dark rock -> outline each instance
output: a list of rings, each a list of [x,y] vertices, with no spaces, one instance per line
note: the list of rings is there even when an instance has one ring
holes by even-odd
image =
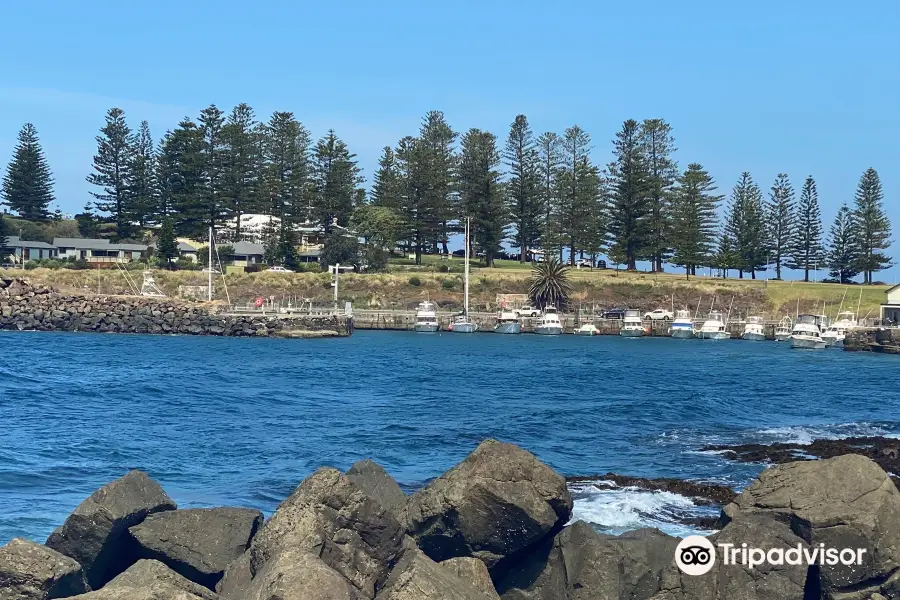
[[[589,483],[597,481],[609,481],[623,487],[635,487],[650,491],[665,491],[691,498],[698,504],[712,504],[723,505],[733,501],[737,494],[732,488],[723,485],[697,482],[672,478],[657,478],[653,479],[634,477],[612,473],[606,473],[605,475],[585,476],[566,476],[566,481],[570,483]]]
[[[243,600],[361,600],[368,598],[339,573],[330,567],[316,555],[300,548],[287,548],[265,564],[252,580],[243,596],[232,596]]]
[[[408,530],[428,556],[439,561],[459,556],[473,556],[482,560],[491,570],[502,560],[523,551],[566,523],[571,515],[573,502],[564,479],[530,453],[514,445],[489,440],[484,442],[461,463],[409,498],[407,505]]]
[[[80,504],[60,528],[54,531],[46,541],[47,546],[78,561],[83,567],[87,580],[92,589],[98,589],[133,563],[135,558],[132,538],[128,534],[128,528],[141,523],[147,515],[176,508],[175,504],[158,484],[141,471],[132,471],[123,477],[101,488]]]
[[[140,560],[101,589],[90,593],[73,597],[78,600],[218,600],[218,596],[204,587],[185,579],[158,561],[150,560]]]
[[[251,548],[251,570],[255,578],[266,564],[287,549],[298,549],[318,555],[326,565],[344,577],[367,598],[374,598],[378,583],[385,579],[401,548],[403,532],[399,523],[389,511],[364,492],[345,475],[336,469],[322,468],[306,479],[278,508],[253,541]]]
[[[46,600],[71,596],[89,591],[81,565],[73,559],[36,543],[16,538],[0,549],[0,600]]]
[[[504,600],[617,600],[621,598],[644,600],[661,591],[664,571],[672,564],[675,548],[679,540],[654,529],[639,530],[619,536],[601,535],[581,520],[564,529],[554,539],[546,540],[508,572],[496,587]]]
[[[824,544],[826,548],[845,549],[865,549],[862,565],[825,565],[818,568],[819,584],[824,593],[829,594],[880,584],[890,577],[900,566],[900,495],[888,475],[874,462],[860,455],[850,454],[827,460],[790,463],[767,469],[723,511],[725,521],[755,514],[763,514],[787,523],[796,535],[812,546]]]
[[[217,585],[215,590],[224,600],[244,600],[249,592],[253,576],[250,567],[250,552],[247,551],[229,565],[224,575]]]
[[[496,591],[489,572],[484,564],[481,560],[470,557],[457,557],[438,563],[443,567],[449,570],[460,579],[467,582],[475,589],[483,594],[486,599],[495,600],[499,600],[499,596]]]
[[[395,480],[378,464],[370,460],[364,460],[354,463],[346,474],[349,479],[367,494],[374,499],[400,519],[405,508],[407,497]]]
[[[160,561],[179,574],[210,589],[214,589],[229,565],[245,553],[263,522],[263,514],[256,510],[237,508],[213,508],[168,511],[149,516],[140,524],[129,529],[138,546],[137,553],[140,558],[153,559]]]
[[[392,571],[383,588],[379,592],[375,600],[489,600],[491,596],[486,595],[468,582],[461,579],[449,568],[443,567],[429,558],[417,549],[410,549],[404,553],[401,559]]]

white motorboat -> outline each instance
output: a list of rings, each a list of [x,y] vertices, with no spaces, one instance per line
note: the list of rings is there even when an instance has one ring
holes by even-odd
[[[623,337],[643,337],[647,332],[644,326],[640,311],[636,310],[626,310],[623,319],[622,327],[620,328],[619,335]]]
[[[463,333],[475,333],[478,329],[478,325],[469,316],[469,226],[469,218],[466,218],[465,231],[465,258],[464,269],[465,273],[464,282],[464,308],[462,313],[454,318],[449,327],[450,332]]]
[[[499,313],[497,319],[497,323],[493,329],[494,333],[507,334],[521,334],[521,322],[516,312],[503,310]]]
[[[857,327],[857,315],[850,311],[844,311],[838,313],[836,320],[826,330],[822,332],[821,337],[825,342],[827,347],[833,347],[842,348],[847,332]]]
[[[822,317],[819,315],[810,315],[799,315],[797,322],[794,326],[791,335],[791,347],[805,349],[822,349],[826,348],[826,341],[822,338],[821,329]]]
[[[765,341],[766,338],[764,329],[765,327],[765,323],[763,318],[758,316],[749,316],[746,321],[744,330],[742,336],[742,340],[755,341]]]
[[[700,339],[721,340],[730,339],[731,335],[727,330],[724,316],[722,312],[718,311],[711,311],[704,322],[700,329],[695,332],[695,336]]]
[[[589,321],[582,324],[572,332],[576,335],[585,336],[590,336],[599,335],[600,331],[594,324],[595,323]]]
[[[774,335],[775,341],[781,342],[790,340],[793,329],[793,320],[789,316],[785,316],[776,327]]]
[[[689,310],[678,310],[676,312],[670,328],[670,333],[671,337],[681,339],[688,339],[693,337],[694,333],[693,319]]]
[[[430,301],[423,301],[418,306],[415,315],[414,331],[419,332],[432,333],[439,331],[439,324],[437,317],[434,303]]]
[[[534,325],[534,333],[541,335],[561,335],[563,332],[563,326],[560,319],[559,314],[555,306],[551,305],[547,305],[544,309],[541,317],[535,320]]]

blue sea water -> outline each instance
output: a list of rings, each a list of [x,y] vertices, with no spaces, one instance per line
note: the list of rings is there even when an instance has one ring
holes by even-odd
[[[900,397],[885,383],[900,367],[895,357],[836,351],[796,351],[783,344],[686,340],[441,334],[358,331],[351,339],[325,340],[241,339],[20,332],[0,334],[0,545],[18,535],[42,541],[93,490],[135,467],[148,471],[183,508],[241,504],[271,512],[303,478],[323,464],[345,469],[360,458],[374,458],[411,492],[459,461],[483,439],[491,437],[520,444],[563,473],[573,475],[615,472],[643,477],[681,477],[745,486],[764,466],[730,463],[717,454],[698,452],[704,444],[756,441],[809,441],[817,437],[900,434]],[[577,515],[612,533],[652,524],[676,534],[688,532],[673,517],[707,510],[680,496],[599,485],[574,486]]]

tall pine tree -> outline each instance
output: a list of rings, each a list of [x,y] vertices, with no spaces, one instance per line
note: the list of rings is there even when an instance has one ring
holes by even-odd
[[[528,250],[539,246],[543,213],[541,199],[540,162],[536,140],[525,115],[518,115],[511,125],[503,155],[509,170],[509,179],[507,183],[507,194],[508,206],[514,228],[513,241],[520,251],[520,263],[524,263],[527,259]]]
[[[355,159],[356,155],[351,153],[344,142],[336,136],[333,129],[316,143],[312,159],[313,216],[329,231],[334,221],[339,225],[346,227],[352,214],[356,190],[363,180]]]
[[[557,253],[561,256],[562,250],[564,244],[560,221],[560,204],[558,194],[559,187],[558,182],[559,170],[561,163],[561,140],[558,134],[551,132],[546,132],[538,138],[539,165],[538,170],[541,202],[543,215],[543,225],[541,233],[541,246],[546,258]]]
[[[668,258],[670,251],[671,220],[670,215],[670,203],[674,186],[678,176],[678,169],[672,155],[676,150],[671,126],[664,119],[647,119],[642,122],[640,129],[641,145],[647,172],[648,194],[650,209],[649,228],[650,234],[646,251],[651,264],[651,270],[658,272],[663,271],[663,262]]]
[[[33,124],[27,122],[18,135],[18,139],[13,157],[7,168],[2,184],[2,197],[5,204],[22,218],[32,221],[44,221],[50,218],[49,205],[54,200],[52,176],[38,138],[37,131]]]
[[[859,236],[856,230],[856,224],[849,206],[845,202],[840,208],[830,230],[826,259],[831,276],[843,284],[850,283],[859,272],[860,256]]]
[[[197,122],[203,138],[200,156],[202,168],[201,185],[201,203],[199,208],[204,226],[218,228],[230,215],[230,204],[227,200],[226,181],[226,163],[227,149],[224,132],[225,122],[224,113],[213,103],[201,112]]]
[[[504,201],[500,170],[500,158],[494,134],[471,128],[462,138],[462,152],[459,171],[459,183],[460,197],[464,216],[472,217],[472,244],[484,253],[486,265],[492,268],[495,256],[501,251],[509,221],[507,207]]]
[[[789,268],[804,270],[804,281],[809,281],[809,272],[818,268],[823,262],[822,232],[823,233],[816,183],[810,175],[806,180],[802,188],[796,214],[796,224],[791,244]]]
[[[429,111],[424,118],[419,134],[424,153],[421,157],[426,161],[422,171],[426,178],[426,196],[433,212],[440,224],[433,241],[434,250],[447,254],[449,237],[453,229],[452,221],[459,216],[456,189],[457,168],[459,159],[454,150],[454,145],[457,135],[452,129],[441,111]]]
[[[561,149],[561,165],[557,178],[557,193],[559,200],[559,212],[558,216],[563,242],[569,247],[569,263],[574,264],[577,251],[582,248],[591,235],[594,216],[597,212],[596,193],[592,193],[583,185],[587,179],[596,177],[596,171],[590,163],[589,156],[591,141],[589,134],[576,125],[566,129],[562,138]]]
[[[383,148],[378,167],[375,173],[372,188],[372,205],[399,210],[401,203],[401,180],[394,152],[390,145]]]
[[[767,263],[769,249],[761,191],[748,172],[744,172],[733,189],[727,226],[729,236],[734,242],[734,247],[736,263],[741,279],[744,272],[749,272],[755,280],[755,271],[762,270]]]
[[[789,250],[794,229],[794,192],[787,174],[779,173],[770,190],[769,201],[766,207],[766,214],[772,255],[771,257],[775,265],[776,277],[779,281],[782,277],[782,266],[786,261]]]
[[[856,230],[859,237],[860,254],[858,268],[864,275],[864,283],[873,284],[873,273],[891,267],[891,259],[884,251],[891,246],[891,227],[883,205],[883,193],[879,175],[873,168],[869,168],[861,176],[855,196],[855,208],[853,212]]]
[[[167,217],[172,217],[176,234],[198,239],[207,238],[204,204],[203,132],[192,119],[184,118],[173,131],[167,133],[162,141],[158,158],[158,170],[159,204],[157,210],[157,220],[161,221]]]
[[[131,158],[129,190],[132,217],[142,228],[155,220],[158,203],[157,157],[154,147],[154,143],[147,121],[142,121],[139,128],[131,154]]]
[[[651,242],[653,230],[653,209],[650,196],[650,184],[641,142],[640,127],[636,120],[626,120],[617,135],[614,144],[614,161],[610,166],[611,185],[608,212],[609,245],[611,253],[624,261],[628,270],[636,270],[636,262],[638,258],[646,255]]]
[[[442,225],[426,193],[427,189],[425,168],[427,164],[427,153],[419,139],[408,136],[399,141],[395,154],[399,186],[399,211],[407,227],[404,237],[415,254],[416,265],[420,265],[426,242],[439,232]]]
[[[224,206],[223,211],[229,219],[235,219],[234,241],[241,240],[242,216],[259,211],[267,205],[261,190],[263,130],[262,125],[256,120],[254,111],[249,105],[242,103],[233,108],[222,128],[222,137],[224,144]]]
[[[98,149],[93,161],[94,172],[87,176],[87,182],[97,187],[100,191],[91,193],[96,200],[94,206],[98,211],[109,214],[109,220],[115,224],[115,239],[126,239],[133,235],[132,219],[134,215],[130,185],[133,180],[132,172],[133,158],[132,153],[135,146],[132,132],[126,121],[124,111],[118,108],[112,108],[107,112],[105,124],[96,138]]]
[[[718,206],[723,197],[714,193],[717,188],[713,179],[699,163],[691,163],[677,181],[677,186],[672,195],[671,210],[671,242],[673,249],[672,263],[685,268],[687,278],[696,273],[696,267],[712,263],[715,250]]]

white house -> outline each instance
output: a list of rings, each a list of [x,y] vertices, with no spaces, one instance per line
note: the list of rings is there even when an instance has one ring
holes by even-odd
[[[886,302],[881,305],[881,314],[880,316],[882,324],[890,324],[896,327],[900,322],[900,285],[896,285],[886,291]]]
[[[126,263],[140,259],[148,249],[148,245],[138,244],[112,244],[109,239],[55,238],[52,245],[58,250],[58,259],[63,260],[71,258],[78,260],[84,260],[90,263]]]

